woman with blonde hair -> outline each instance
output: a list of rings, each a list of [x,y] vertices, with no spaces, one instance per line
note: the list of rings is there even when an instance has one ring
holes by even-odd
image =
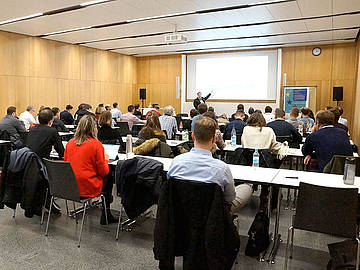
[[[109,111],[102,111],[100,115],[98,122],[99,127],[98,132],[98,138],[100,142],[107,144],[116,144],[118,139],[120,138],[120,135],[118,129],[116,129],[112,128],[112,121],[113,121],[111,112]]]
[[[70,162],[72,168],[74,172],[78,185],[80,197],[98,197],[102,193],[104,194],[108,211],[107,214],[109,223],[117,222],[117,219],[112,216],[109,207],[112,200],[112,192],[113,182],[104,180],[104,178],[109,174],[109,165],[108,167],[109,156],[105,152],[104,148],[100,141],[97,140],[97,133],[98,133],[96,121],[91,115],[84,115],[79,122],[73,139],[72,139],[67,143],[64,156],[64,161]],[[105,211],[103,210],[100,222],[102,225],[106,224]]]

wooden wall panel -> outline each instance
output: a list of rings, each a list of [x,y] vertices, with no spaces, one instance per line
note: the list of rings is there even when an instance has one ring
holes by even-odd
[[[67,104],[71,104],[76,108],[79,104],[84,102],[92,105],[94,109],[100,103],[109,103],[118,102],[121,110],[126,110],[127,106],[132,103],[132,95],[136,87],[137,67],[135,57],[90,48],[22,35],[0,31],[0,117],[5,114],[7,106],[16,105],[19,114],[30,104],[38,108],[42,106],[57,106],[63,109]]]
[[[317,86],[317,110],[322,109],[329,105],[333,106],[337,104],[332,99],[332,88],[335,86],[344,86],[344,100],[338,104],[344,108],[344,117],[348,119],[350,130],[353,130],[354,101],[357,66],[356,65],[356,43],[344,43],[340,44],[319,46],[322,50],[321,56],[312,56],[312,50],[314,46],[309,46],[285,48],[282,49],[282,74],[287,73],[287,85],[296,86]],[[283,98],[283,88],[281,95]],[[283,99],[280,103],[283,104]]]
[[[354,123],[353,124],[352,137],[355,143],[359,146],[360,144],[360,38],[357,42],[356,53],[357,70],[357,74],[356,78],[357,80],[356,87],[356,91],[354,97],[354,104],[355,102],[353,118]]]

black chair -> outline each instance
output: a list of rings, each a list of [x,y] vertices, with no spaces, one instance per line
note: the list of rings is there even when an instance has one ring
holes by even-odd
[[[192,120],[188,119],[184,119],[183,122],[183,129],[186,130],[190,131],[191,130],[191,126]]]
[[[128,122],[116,122],[116,126],[120,128],[119,129],[120,136],[128,136],[126,135],[131,134],[131,132],[129,128]]]
[[[288,255],[289,244],[291,241],[290,258],[292,258],[294,229],[316,232],[342,237],[356,239],[357,245],[356,270],[360,269],[359,268],[360,240],[359,239],[357,229],[357,218],[358,190],[355,188],[335,188],[325,187],[304,183],[300,183],[297,206],[292,226],[289,227],[288,232],[288,236],[286,249],[285,264],[284,269],[287,269],[288,260],[289,254]]]
[[[133,136],[138,136],[139,133],[144,126],[144,124],[137,124],[133,125],[131,133]]]
[[[190,116],[186,113],[179,113],[181,114],[177,114],[177,116],[184,117],[188,117]]]
[[[290,148],[295,148],[299,149],[300,148],[300,144],[298,142],[294,142],[293,139],[294,138],[290,135],[286,136],[276,136],[276,141],[283,143],[286,141],[287,141]]]
[[[86,209],[89,205],[90,201],[95,198],[90,197],[84,198],[80,197],[77,182],[73,171],[71,166],[69,162],[59,161],[55,161],[44,159],[44,163],[46,167],[48,173],[49,179],[49,195],[51,196],[50,205],[46,227],[45,237],[48,235],[48,230],[54,197],[75,202],[83,204],[83,212],[78,242],[78,248],[80,245],[83,228],[86,211]],[[106,223],[108,225],[107,211],[106,206],[105,197],[101,194],[99,197],[101,198],[105,213]],[[42,224],[43,222],[45,211],[45,207],[44,205],[41,221]],[[74,211],[75,218],[77,223],[76,211]],[[47,201],[47,198],[44,200]]]
[[[325,173],[335,174],[339,174],[343,175],[344,173],[344,168],[347,156],[335,155],[331,160],[325,167],[323,171]],[[358,157],[353,157],[351,158],[355,158],[356,167],[355,174],[356,176],[360,176],[360,158]]]

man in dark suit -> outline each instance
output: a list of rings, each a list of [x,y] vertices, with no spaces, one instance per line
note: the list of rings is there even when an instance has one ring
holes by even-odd
[[[207,96],[203,97],[201,96],[201,92],[199,92],[197,93],[197,97],[198,98],[194,99],[193,104],[195,109],[198,109],[198,105],[202,103],[205,103],[208,98],[209,98],[212,93],[212,90]]]
[[[322,172],[324,168],[330,161],[334,155],[338,155],[351,156],[353,155],[352,147],[351,147],[347,133],[343,130],[333,126],[334,122],[334,114],[329,111],[322,110],[317,113],[316,118],[315,124],[313,128],[313,133],[308,136],[303,146],[302,151],[303,155],[306,156],[304,160],[304,164],[308,164],[310,160],[312,155],[314,155],[318,162],[318,171]]]
[[[69,105],[67,105],[65,110],[60,113],[60,120],[66,125],[72,125],[74,124],[74,120],[73,116],[71,112],[73,108],[73,106]]]
[[[28,131],[26,130],[23,122],[18,119],[17,118],[16,111],[16,107],[12,106],[11,106],[7,108],[7,114],[0,122],[0,130],[5,130],[9,133],[10,139],[14,148],[20,148],[24,146],[24,141],[23,143],[21,136],[21,132],[23,132],[24,133]]]
[[[60,118],[60,109],[58,107],[54,107],[50,110],[52,110],[54,117],[52,127],[53,127],[58,130],[56,131],[63,132],[67,132],[69,131],[65,126],[62,120],[58,119]]]
[[[225,127],[223,138],[225,140],[230,140],[231,138],[231,134],[233,126],[234,127],[236,132],[236,135],[240,137],[242,136],[243,130],[246,125],[244,121],[245,115],[244,111],[242,110],[238,110],[234,115],[234,120],[227,124]]]
[[[291,136],[292,138],[292,142],[295,143],[301,144],[302,142],[302,137],[300,133],[295,129],[293,125],[285,121],[285,114],[284,110],[277,108],[275,111],[275,120],[267,124],[267,127],[271,127],[273,130],[276,136]]]

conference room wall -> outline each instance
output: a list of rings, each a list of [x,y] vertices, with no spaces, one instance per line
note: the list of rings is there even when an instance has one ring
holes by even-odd
[[[344,90],[344,100],[338,104],[344,108],[344,117],[349,120],[349,129],[352,136],[357,132],[353,121],[354,117],[356,76],[357,72],[356,42],[330,45],[320,45],[322,52],[320,56],[312,56],[312,49],[316,46],[307,46],[283,48],[282,63],[282,74],[286,73],[286,82],[288,86],[317,86],[317,110],[323,109],[328,105],[335,106],[336,102],[332,101],[332,90],[334,86],[343,86]],[[282,89],[281,97],[283,97],[283,87]],[[281,104],[284,102],[282,98]]]
[[[356,88],[355,103],[354,107],[353,124],[352,138],[357,145],[360,145],[360,38],[357,42],[356,52],[357,54],[356,61],[357,59],[357,81]]]
[[[94,108],[100,103],[112,103],[116,100],[120,105],[120,109],[125,111],[128,104],[132,103],[132,96],[133,90],[136,86],[136,61],[135,57],[74,45],[23,35],[0,31],[0,112],[2,116],[9,105],[15,105],[18,109],[18,113],[22,112],[29,103],[37,108],[42,105],[49,106],[59,106],[62,110],[66,104],[71,104],[76,107],[83,102],[91,104]]]
[[[137,86],[133,93],[133,104],[141,103],[139,96],[139,88],[147,88],[145,107],[148,106],[150,102],[159,104],[162,108],[168,105],[172,105],[178,114],[181,110],[181,98],[176,98],[176,79],[177,75],[181,79],[181,55],[167,55],[163,56],[137,57]]]

